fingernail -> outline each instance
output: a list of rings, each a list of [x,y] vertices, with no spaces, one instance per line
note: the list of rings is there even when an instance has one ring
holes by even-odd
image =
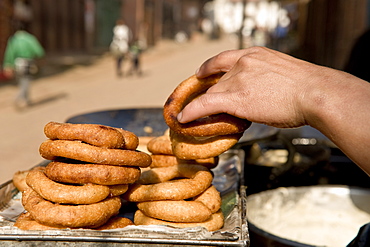
[[[195,72],[196,76],[197,75],[200,69],[201,68],[197,68],[197,70]]]
[[[180,122],[181,122],[182,116],[183,115],[181,111],[177,116],[177,120]]]

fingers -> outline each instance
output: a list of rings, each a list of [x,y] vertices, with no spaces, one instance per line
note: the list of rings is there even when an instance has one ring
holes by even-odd
[[[222,112],[222,108],[220,108],[220,105],[224,105],[219,102],[219,99],[222,99],[222,97],[217,97],[217,94],[208,93],[203,95],[202,95],[195,100],[191,102],[181,111],[177,117],[178,121],[182,123],[186,123],[194,120],[199,118],[214,114],[220,113]]]
[[[230,71],[234,65],[239,59],[239,58],[249,52],[247,51],[249,50],[228,50],[230,51],[226,51],[222,52],[215,56],[205,61],[199,68],[196,72],[197,77],[200,78],[204,78],[213,74]]]

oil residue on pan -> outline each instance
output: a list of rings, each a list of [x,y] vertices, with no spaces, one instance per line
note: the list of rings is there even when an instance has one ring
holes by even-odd
[[[360,227],[370,221],[370,190],[357,188],[352,188],[345,186],[310,186],[306,187],[289,187],[266,191],[248,196],[247,207],[247,213],[248,221],[255,226],[265,232],[283,239],[287,239],[299,243],[317,246],[335,247],[346,246],[357,234]]]

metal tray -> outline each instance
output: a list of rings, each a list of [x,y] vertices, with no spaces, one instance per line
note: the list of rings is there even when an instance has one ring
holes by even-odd
[[[217,231],[211,232],[202,227],[190,228],[176,228],[164,226],[130,226],[120,229],[100,231],[92,230],[72,230],[68,229],[60,230],[36,231],[27,231],[21,230],[13,226],[16,217],[23,211],[19,210],[20,202],[20,193],[14,186],[11,180],[0,186],[0,246],[67,246],[116,246],[201,246],[249,246],[249,235],[246,214],[246,194],[243,180],[244,152],[241,150],[229,150],[220,156],[220,162],[217,168],[213,169],[215,176],[213,183],[220,192],[222,197],[222,210],[225,216],[225,224],[223,228]],[[125,216],[131,218],[135,209],[119,213]],[[45,161],[39,165],[46,165],[49,161]]]

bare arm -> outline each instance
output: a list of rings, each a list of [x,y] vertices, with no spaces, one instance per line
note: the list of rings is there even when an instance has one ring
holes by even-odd
[[[204,116],[223,112],[256,122],[282,128],[297,127],[309,125],[317,129],[329,138],[340,148],[357,164],[370,175],[370,84],[356,77],[340,71],[312,64],[266,48],[257,47],[242,50],[226,51],[221,53],[204,62],[197,72],[197,77],[204,77],[221,71],[226,73],[217,84],[209,89],[205,94],[188,104],[178,116],[180,122],[185,123]]]

